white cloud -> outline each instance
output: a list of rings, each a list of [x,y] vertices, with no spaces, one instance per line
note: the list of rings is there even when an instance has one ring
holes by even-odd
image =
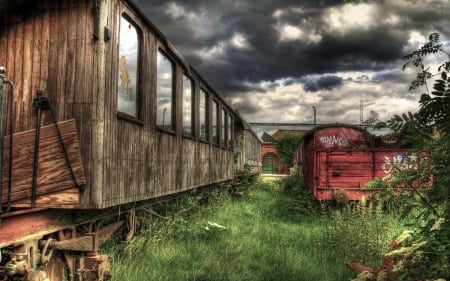
[[[285,16],[289,15],[290,14],[301,14],[304,12],[302,8],[300,7],[290,6],[292,7],[290,7],[283,9],[279,9],[275,10],[272,14],[272,18],[273,17],[277,19],[280,20]]]
[[[330,32],[338,32],[344,34],[352,30],[356,29],[361,30],[368,30],[377,23],[376,15],[377,9],[376,5],[370,4],[346,4],[342,6],[335,8],[330,8],[323,13],[323,20]]]
[[[197,51],[196,54],[203,59],[213,61],[216,63],[226,63],[226,55],[228,50],[233,48],[236,49],[246,49],[250,48],[247,38],[243,34],[239,33],[234,33],[231,38],[217,42],[217,44],[211,47],[204,48]]]
[[[243,34],[239,33],[235,33],[231,39],[230,40],[230,45],[238,49],[246,49],[250,47],[250,46],[247,39]]]
[[[384,23],[388,25],[394,26],[399,24],[401,21],[401,17],[395,14],[389,14],[389,15],[381,20]]]
[[[212,31],[216,30],[220,30],[220,26],[219,22],[214,19],[209,12],[203,9],[199,9],[195,11],[191,11],[187,10],[184,6],[174,2],[168,2],[166,5],[165,13],[170,16],[176,21],[180,22],[183,26],[183,28],[188,28],[191,35],[195,38],[206,38],[210,36]]]
[[[388,120],[395,114],[400,114],[410,111],[415,113],[418,109],[418,103],[415,94],[408,92],[406,84],[387,81],[381,83],[373,79],[377,77],[377,72],[341,72],[332,74],[344,78],[344,83],[338,91],[328,91],[306,92],[300,82],[286,84],[284,80],[268,81],[255,84],[253,88],[265,89],[265,91],[253,91],[244,95],[236,95],[229,103],[238,109],[242,105],[242,112],[249,103],[260,110],[253,112],[243,112],[249,122],[274,122],[313,123],[313,114],[312,105],[317,108],[317,123],[344,123],[359,124],[361,115],[360,106],[363,99],[363,120],[370,116],[370,111],[378,112],[380,120]]]
[[[420,33],[419,31],[413,30],[409,32],[408,46],[407,44],[406,49],[413,49],[419,47],[420,45],[424,45],[422,44],[427,41],[427,38]]]
[[[207,60],[217,60],[217,61],[224,57],[226,47],[224,46],[223,42],[219,42],[219,43],[209,48],[205,48],[201,49],[196,52],[198,56],[203,58]]]
[[[167,4],[167,14],[171,14],[174,18],[185,16],[187,13],[184,7],[177,5],[177,3],[171,2]]]
[[[279,34],[280,41],[293,41],[301,39],[303,35],[303,33],[301,29],[295,26],[288,24],[278,24],[274,27],[279,33]]]
[[[316,33],[313,28],[308,28],[309,24],[308,19],[302,18],[303,9],[296,7],[291,7],[283,10],[281,9],[276,10],[271,16],[277,21],[273,27],[278,33],[280,42],[299,41],[318,44],[322,39],[321,35]],[[301,20],[296,24],[288,22],[286,18],[287,18],[293,14],[297,15]]]

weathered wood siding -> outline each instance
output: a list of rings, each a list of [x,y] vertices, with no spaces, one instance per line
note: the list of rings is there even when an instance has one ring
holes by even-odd
[[[85,191],[80,193],[73,189],[60,190],[62,196],[71,196],[74,192],[81,208],[104,208],[130,202],[150,199],[232,179],[234,175],[234,159],[232,150],[200,141],[197,135],[183,138],[181,127],[181,95],[182,89],[181,80],[183,72],[187,70],[184,62],[146,18],[125,0],[100,0],[100,10],[94,7],[96,0],[41,0],[33,1],[20,8],[22,12],[10,11],[1,14],[3,21],[0,30],[0,64],[8,69],[8,78],[16,84],[15,106],[16,110],[15,124],[16,132],[34,129],[36,124],[36,110],[32,105],[38,89],[51,101],[59,121],[75,119],[78,138],[86,180]],[[137,120],[122,119],[117,113],[119,24],[122,13],[126,13],[138,28],[141,36],[140,47],[139,114]],[[155,94],[156,90],[156,56],[158,48],[163,49],[174,60],[176,69],[175,129],[170,132],[156,128]],[[194,74],[195,96],[199,94],[200,85],[205,84]],[[49,112],[43,112],[43,125],[52,123]],[[56,193],[40,199],[42,204],[52,201]],[[104,35],[105,28],[111,32],[111,39],[106,39]],[[223,106],[231,113],[230,108],[220,102],[219,106]],[[211,89],[209,95],[216,95]]]
[[[76,0],[68,0],[54,1],[29,1],[18,9],[14,9],[2,11],[2,19],[0,31],[0,65],[7,67],[7,76],[15,85],[15,94],[14,98],[15,110],[15,133],[34,129],[36,125],[36,110],[33,105],[37,90],[42,90],[44,94],[50,101],[59,121],[70,119],[75,119],[85,172],[90,170],[90,158],[91,128],[93,93],[93,74],[95,62],[95,42],[93,38],[92,1]],[[52,120],[49,110],[42,113],[42,125],[51,124]],[[78,198],[78,190],[73,190],[74,198]],[[86,173],[87,182],[89,183],[90,174]],[[81,195],[86,198],[90,194],[86,192]],[[48,199],[41,202],[50,202],[51,196]]]
[[[235,131],[235,150],[236,170],[239,174],[245,171],[245,166],[248,165],[252,172],[258,172],[261,167],[260,159],[261,149],[261,142],[258,138],[250,129],[244,128]]]
[[[227,149],[216,147],[209,143],[199,141],[197,137],[182,137],[182,96],[182,74],[186,71],[183,59],[179,59],[176,54],[150,25],[143,18],[124,2],[117,0],[109,1],[108,20],[107,28],[111,29],[113,35],[112,40],[105,45],[105,69],[112,70],[105,73],[104,114],[103,141],[92,144],[102,148],[92,150],[99,151],[100,162],[93,164],[103,166],[101,184],[95,184],[104,188],[105,192],[93,194],[91,204],[97,207],[105,207],[123,203],[160,197],[181,192],[198,187],[232,179],[233,175],[233,152]],[[139,29],[141,34],[140,67],[141,72],[139,105],[140,111],[139,116],[140,122],[118,118],[117,110],[118,35],[120,15],[126,14]],[[156,128],[156,56],[158,49],[162,49],[175,62],[176,96],[174,100],[174,114],[175,128],[172,132]],[[195,84],[195,94],[198,95],[201,82],[194,74]],[[95,117],[94,123],[100,119]],[[99,180],[97,175],[94,180]]]

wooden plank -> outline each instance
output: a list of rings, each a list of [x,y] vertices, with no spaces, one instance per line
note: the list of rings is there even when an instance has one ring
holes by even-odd
[[[33,74],[33,49],[35,44],[33,31],[34,29],[34,20],[35,19],[31,18],[26,21],[25,20],[24,45],[23,74],[23,79],[21,83],[23,87],[23,89],[20,95],[15,95],[15,99],[17,106],[22,104],[24,108],[20,111],[21,115],[16,115],[16,119],[31,120],[31,115],[35,111],[30,110],[34,94],[32,86]]]
[[[49,62],[50,28],[50,13],[48,12],[49,6],[48,1],[43,1],[42,9],[47,12],[44,12],[41,17],[42,19],[42,23],[40,31],[41,37],[41,45],[39,50],[37,50],[40,57],[39,68],[40,66],[40,72],[38,86],[36,89],[37,91],[39,89],[46,93],[48,89],[48,82],[51,82],[49,78]],[[40,17],[37,14],[36,17]],[[32,126],[28,127],[32,129]]]
[[[41,127],[41,136],[39,150],[38,172],[37,183],[37,195],[41,196],[63,190],[77,187],[73,179],[67,162],[64,156],[62,148],[57,137],[57,133],[55,125]],[[28,130],[14,135],[13,160],[12,201],[27,199],[31,197],[34,154],[34,144],[35,130]],[[77,183],[82,185],[86,184],[86,182],[74,120],[70,120],[58,123],[71,165],[73,169]],[[6,195],[8,183],[8,179],[7,175],[8,171],[9,137],[6,136],[4,153],[5,161],[5,167],[3,167],[3,199],[6,203],[7,197]],[[46,202],[44,198],[40,198],[45,201]]]
[[[87,88],[88,84],[89,84],[87,75],[90,75],[90,68],[87,68],[91,62],[86,60],[86,53],[87,41],[91,38],[92,34],[92,30],[87,30],[88,16],[92,13],[87,11],[86,7],[81,4],[88,1],[78,1],[77,9],[72,9],[77,11],[77,19],[75,23],[77,32],[76,35],[76,48],[74,49],[75,57],[75,68],[76,78],[74,82],[75,87],[75,91],[74,95],[78,95],[83,96],[83,90]],[[89,69],[89,73],[87,73],[88,69]],[[89,1],[93,3],[93,1]],[[88,94],[87,92],[84,94]]]
[[[5,21],[3,21],[3,25],[4,26],[0,27],[0,46],[8,46],[7,37],[9,36],[5,36],[6,33],[8,29],[8,25],[7,23],[5,27]],[[0,66],[7,67],[7,48],[0,48]]]
[[[78,188],[71,188],[61,191],[37,196],[35,204],[35,208],[56,208],[73,209],[79,207],[79,200],[80,196]],[[24,199],[13,202],[10,207],[20,207],[25,208],[31,205],[31,199]]]
[[[24,108],[20,111],[24,112],[23,116],[16,115],[16,128],[18,132],[22,131],[27,130],[35,126],[35,112],[32,108],[32,101],[36,96],[36,92],[38,89],[42,89],[41,82],[41,51],[43,47],[43,43],[45,39],[42,38],[43,28],[43,18],[37,15],[34,15],[33,27],[32,48],[31,52],[32,60],[30,61],[31,65],[31,89],[29,95],[26,99],[26,101],[20,102],[19,106]],[[43,2],[38,2],[37,9],[42,11]]]
[[[61,30],[65,30],[63,35],[62,33],[59,39],[61,57],[59,61],[64,61],[63,68],[64,66],[64,77],[61,77],[61,80],[64,81],[64,85],[61,86],[61,91],[65,91],[65,95],[64,99],[65,103],[74,103],[75,86],[74,88],[75,78],[75,56],[74,51],[76,47],[75,45],[76,41],[76,25],[72,23],[77,22],[77,17],[76,10],[69,8],[72,1],[64,0],[61,5],[60,18]],[[65,109],[63,119],[70,118],[69,114],[73,111],[67,112]]]

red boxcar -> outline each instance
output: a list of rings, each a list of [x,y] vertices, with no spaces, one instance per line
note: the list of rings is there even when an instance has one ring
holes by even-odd
[[[304,135],[295,153],[295,160],[303,175],[304,181],[315,197],[320,200],[335,200],[339,201],[358,200],[363,196],[371,192],[365,188],[366,183],[376,178],[382,179],[387,177],[391,174],[393,165],[401,169],[416,169],[420,156],[412,154],[406,149],[402,149],[379,147],[375,146],[375,136],[360,127],[348,125],[336,124],[319,126]]]

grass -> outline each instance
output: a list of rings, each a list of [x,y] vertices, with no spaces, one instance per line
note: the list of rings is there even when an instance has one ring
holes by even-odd
[[[155,280],[221,280],[252,281],[287,280],[306,281],[349,280],[355,275],[343,263],[350,259],[372,265],[378,263],[383,250],[399,229],[391,217],[375,213],[369,215],[361,212],[373,213],[364,208],[347,207],[340,209],[321,208],[307,193],[296,188],[284,188],[282,182],[275,180],[258,182],[247,189],[243,197],[231,198],[227,192],[216,191],[213,197],[214,204],[196,205],[200,201],[200,197],[189,198],[184,204],[194,204],[197,211],[182,215],[174,213],[169,221],[154,216],[143,218],[144,225],[138,236],[127,243],[117,244],[110,243],[102,250],[112,256],[112,280],[142,281]],[[358,223],[355,222],[355,214],[358,214]],[[214,223],[224,227],[214,227]]]

